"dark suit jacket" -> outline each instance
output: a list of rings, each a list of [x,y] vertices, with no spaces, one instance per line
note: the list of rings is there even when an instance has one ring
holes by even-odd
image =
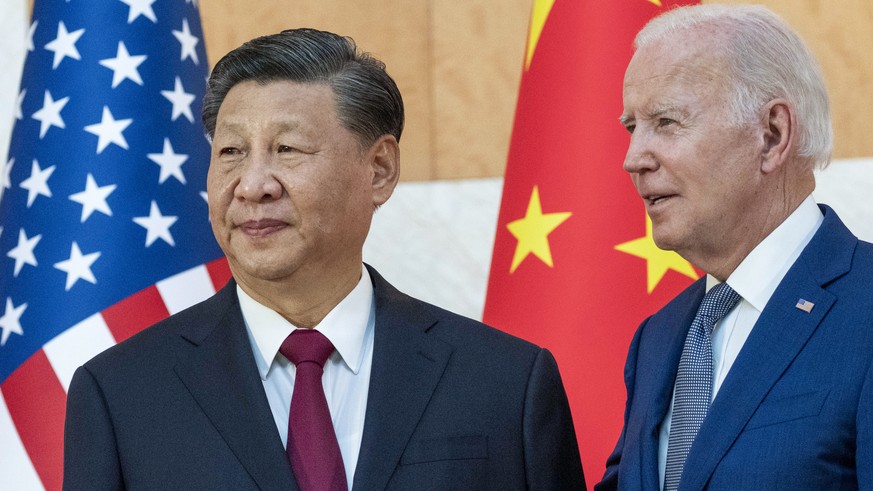
[[[376,301],[375,346],[361,451],[354,480],[354,490],[409,489],[582,489],[584,485],[579,452],[566,396],[555,361],[549,351],[402,294],[371,269]],[[210,299],[173,316],[95,357],[76,372],[69,390],[65,436],[64,489],[297,489],[256,368],[233,281]]]
[[[721,387],[692,446],[679,488],[686,490],[714,489],[725,490],[835,490],[873,487],[873,246],[854,237],[830,208],[821,205],[825,221],[771,297]],[[608,458],[606,474],[595,489],[659,490],[657,459],[659,427],[668,410],[684,340],[704,293],[705,279],[699,280],[639,327],[631,344],[624,374],[628,394],[623,431],[612,455]],[[801,298],[815,304],[809,313],[794,307]]]

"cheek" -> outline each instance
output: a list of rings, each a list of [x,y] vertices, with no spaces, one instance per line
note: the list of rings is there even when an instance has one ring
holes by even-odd
[[[227,196],[231,196],[234,194],[236,187],[240,180],[239,170],[231,167],[215,166],[211,167],[207,175],[207,192],[210,199],[214,197],[226,200]]]
[[[217,226],[222,226],[227,218],[228,209],[234,198],[234,186],[229,184],[228,176],[217,173],[210,170],[207,176],[207,186],[206,186],[209,215],[215,230]]]
[[[217,197],[222,191],[222,174],[217,165],[211,164],[208,170],[207,177],[206,188],[210,203],[211,204],[213,197]]]
[[[344,180],[341,185],[335,185],[323,198],[323,202],[319,204],[320,213],[326,227],[330,227],[331,231],[346,234],[357,235],[359,230],[370,227],[368,221],[371,217],[372,203],[372,197],[365,193],[359,181],[355,180],[349,181]]]

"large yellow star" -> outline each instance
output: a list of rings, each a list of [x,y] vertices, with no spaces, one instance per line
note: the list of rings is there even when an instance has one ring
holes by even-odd
[[[534,186],[525,217],[514,221],[507,224],[507,228],[518,241],[509,273],[513,273],[520,264],[528,255],[533,254],[550,267],[554,267],[548,240],[548,235],[563,222],[571,216],[571,212],[553,213],[543,214],[539,194],[538,187]]]
[[[651,293],[667,272],[671,269],[696,280],[699,276],[690,263],[673,251],[666,251],[658,248],[653,239],[651,219],[646,214],[646,236],[617,245],[615,249],[628,254],[645,259],[647,263],[647,292]]]

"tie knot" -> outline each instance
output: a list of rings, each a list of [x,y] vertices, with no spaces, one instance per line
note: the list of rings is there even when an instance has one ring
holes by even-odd
[[[705,295],[699,309],[699,313],[708,317],[714,323],[726,315],[738,302],[740,298],[739,294],[726,283],[720,283],[708,291]]]
[[[279,351],[284,356],[296,366],[303,362],[313,362],[323,367],[330,354],[334,351],[334,347],[330,341],[321,333],[313,329],[297,329],[288,336],[282,344]]]

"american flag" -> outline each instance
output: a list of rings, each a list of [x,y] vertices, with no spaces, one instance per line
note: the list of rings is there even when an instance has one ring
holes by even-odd
[[[0,453],[0,489],[59,489],[62,481],[62,444],[66,391],[74,370],[97,353],[161,319],[211,295],[230,275],[210,230],[204,189],[210,149],[198,117],[208,69],[197,5],[190,0],[35,0],[9,156],[0,163]]]
[[[796,305],[796,309],[797,308],[806,312],[809,313],[811,312],[815,304],[811,302],[801,298]]]

